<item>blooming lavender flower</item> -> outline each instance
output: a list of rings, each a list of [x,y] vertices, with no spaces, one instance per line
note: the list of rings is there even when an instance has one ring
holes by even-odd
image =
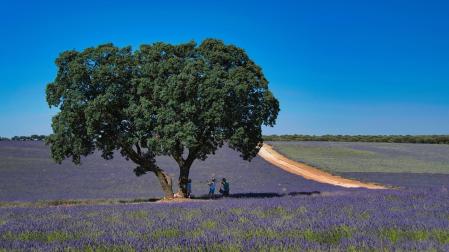
[[[227,251],[232,249],[244,251],[257,250],[301,251],[306,250],[374,250],[378,249],[393,250],[428,250],[447,251],[449,242],[449,203],[447,190],[434,188],[423,190],[382,190],[378,191],[354,190],[331,194],[308,196],[302,195],[265,198],[250,198],[240,199],[232,198],[184,203],[151,203],[130,205],[84,206],[31,208],[0,208],[0,249],[11,250],[24,250],[51,251],[68,249],[83,250],[87,249],[122,250],[164,250],[169,251],[202,250],[206,251],[217,250]]]

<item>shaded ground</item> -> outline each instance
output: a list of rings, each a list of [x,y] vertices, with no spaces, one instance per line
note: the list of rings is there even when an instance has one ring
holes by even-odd
[[[97,153],[84,159],[81,166],[75,166],[69,161],[64,161],[62,165],[55,164],[49,157],[49,149],[41,142],[16,142],[2,141],[0,145],[0,201],[26,201],[68,199],[154,198],[163,196],[158,182],[152,173],[137,178],[132,171],[134,164],[117,155],[113,160],[105,161]],[[207,181],[212,175],[219,179],[224,176],[231,182],[231,193],[283,193],[309,191],[323,191],[342,190],[335,187],[314,182],[286,172],[266,162],[259,157],[254,158],[251,162],[244,161],[240,158],[238,153],[228,148],[224,148],[217,151],[216,155],[211,156],[205,161],[195,161],[191,171],[191,177],[193,181],[193,195],[204,195],[208,192]],[[177,178],[177,171],[175,162],[166,156],[158,158],[159,164]]]
[[[0,208],[33,207],[39,208],[52,207],[57,207],[62,206],[62,207],[86,205],[112,205],[135,204],[158,203],[179,203],[208,202],[212,202],[216,200],[243,199],[266,199],[293,196],[321,196],[321,191],[311,191],[309,192],[300,192],[278,193],[241,193],[231,194],[225,197],[221,195],[215,195],[213,198],[208,195],[201,195],[188,198],[178,198],[170,199],[158,198],[122,199],[67,199],[50,200],[28,201],[18,201],[0,202]],[[337,194],[341,195],[351,193],[351,191],[337,191]],[[336,195],[336,192],[323,192],[323,195]]]

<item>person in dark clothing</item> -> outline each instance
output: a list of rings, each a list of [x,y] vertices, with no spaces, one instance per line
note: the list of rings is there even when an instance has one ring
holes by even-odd
[[[223,178],[221,183],[221,187],[219,191],[223,196],[229,196],[229,193],[230,189],[229,184],[226,179],[227,178]]]
[[[192,187],[192,183],[191,179],[188,179],[187,188],[186,187],[187,191],[186,189],[187,193],[187,197],[189,198],[191,197]]]

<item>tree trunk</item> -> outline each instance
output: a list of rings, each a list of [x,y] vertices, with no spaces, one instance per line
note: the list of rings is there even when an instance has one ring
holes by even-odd
[[[165,198],[170,199],[171,199],[175,196],[174,195],[172,187],[172,179],[167,173],[160,169],[158,169],[154,171],[160,183],[165,195]]]
[[[177,193],[179,197],[184,197],[184,198],[188,196],[187,187],[187,185],[189,177],[189,173],[190,167],[184,166],[185,167],[180,167],[180,172],[179,179],[178,184],[179,182],[179,189],[178,193]]]

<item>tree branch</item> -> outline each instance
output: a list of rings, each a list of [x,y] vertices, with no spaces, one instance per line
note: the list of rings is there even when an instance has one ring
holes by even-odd
[[[137,164],[142,165],[143,167],[144,163],[142,159],[141,155],[137,154],[134,150],[133,148],[128,145],[124,144],[121,145],[122,149],[131,160]]]
[[[140,157],[142,155],[141,150],[139,143],[136,143],[135,145],[137,150],[137,153]]]
[[[176,140],[176,148],[172,156],[175,160],[178,163],[179,167],[183,167],[185,163],[185,161],[182,156],[183,150],[183,148],[180,143],[179,140]]]
[[[189,149],[189,153],[187,158],[184,163],[187,167],[190,167],[196,158],[197,153],[197,149],[195,148],[191,148],[193,149]]]

